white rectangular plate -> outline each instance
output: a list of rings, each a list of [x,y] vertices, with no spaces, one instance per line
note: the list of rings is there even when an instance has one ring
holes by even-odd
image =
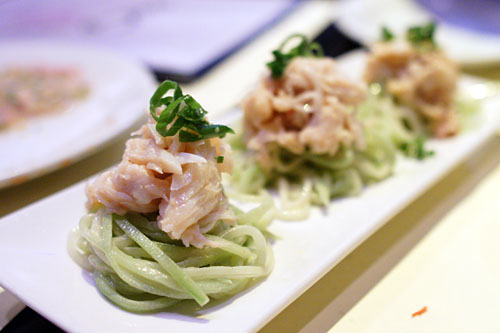
[[[65,330],[76,332],[107,332],[111,331],[130,332],[138,330],[201,331],[254,331],[261,327],[309,287],[384,223],[495,134],[500,122],[500,97],[486,101],[479,115],[478,126],[451,139],[429,142],[429,146],[437,155],[422,162],[405,159],[399,160],[393,177],[367,188],[357,197],[334,200],[329,208],[329,214],[316,209],[309,219],[301,222],[274,222],[269,229],[281,238],[273,244],[276,265],[274,270],[268,278],[247,291],[220,304],[188,314],[178,309],[173,313],[164,313],[153,315],[138,315],[125,312],[107,302],[96,290],[92,278],[71,260],[66,249],[67,235],[85,212],[84,182],[38,202],[0,220],[0,284],[15,294],[31,307]]]

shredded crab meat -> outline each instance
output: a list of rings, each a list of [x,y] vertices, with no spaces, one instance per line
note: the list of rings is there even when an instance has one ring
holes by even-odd
[[[374,45],[371,55],[368,60],[364,78],[368,82],[383,82],[389,93],[394,96],[401,102],[415,109],[429,124],[432,134],[437,137],[446,137],[456,134],[460,128],[456,113],[453,107],[453,99],[456,89],[459,72],[457,65],[438,50],[422,51],[414,48],[407,41],[397,41],[389,43],[378,43]]]
[[[86,187],[88,209],[103,206],[110,212],[121,214],[131,211],[141,213],[159,212],[158,221],[159,227],[173,239],[180,240],[187,246],[201,247],[206,246],[216,246],[202,235],[212,229],[217,221],[222,220],[231,224],[235,224],[235,216],[229,209],[221,184],[221,172],[230,172],[232,168],[231,150],[221,139],[215,138],[189,143],[180,142],[177,137],[161,137],[155,130],[152,118],[139,130],[133,134],[139,136],[128,139],[122,160],[119,165],[100,175]],[[223,163],[217,163],[216,156],[224,156]]]
[[[364,99],[366,94],[364,87],[343,79],[337,69],[334,60],[326,58],[311,58],[299,57],[293,59],[287,67],[281,79],[274,80],[269,77],[264,78],[258,87],[243,101],[242,106],[244,113],[244,139],[249,149],[256,151],[259,163],[266,169],[272,168],[271,150],[272,144],[276,144],[296,154],[301,154],[307,149],[316,154],[322,154],[335,155],[341,146],[364,148],[364,142],[361,125],[356,121],[354,107]]]

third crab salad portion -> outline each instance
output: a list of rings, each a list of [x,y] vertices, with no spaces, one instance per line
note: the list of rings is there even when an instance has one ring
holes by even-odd
[[[103,173],[89,183],[86,188],[88,213],[83,217],[70,239],[69,246],[71,255],[82,267],[91,272],[101,293],[116,305],[133,312],[151,312],[160,311],[180,301],[192,299],[202,306],[212,298],[220,298],[236,294],[252,282],[269,274],[273,266],[273,256],[265,236],[270,206],[258,207],[246,213],[229,205],[221,184],[221,173],[232,171],[231,148],[220,139],[233,131],[228,126],[210,124],[206,118],[206,112],[192,96],[183,94],[176,82],[166,80],[151,97],[149,121],[127,141],[122,161],[112,169]]]
[[[431,38],[434,25],[409,28],[409,41],[396,41],[389,29],[384,29],[384,41],[375,45],[368,59],[363,80],[354,81],[342,72],[334,59],[324,56],[321,47],[300,34],[290,36],[272,54],[274,59],[267,64],[268,73],[240,104],[243,110],[242,133],[231,139],[235,157],[235,171],[231,177],[230,196],[244,198],[246,194],[261,196],[265,189],[278,189],[281,206],[279,218],[293,220],[307,218],[312,204],[327,206],[332,198],[359,194],[365,185],[385,179],[392,174],[398,153],[420,160],[430,157],[435,153],[425,148],[426,138],[430,136],[445,137],[457,133],[460,123],[455,100],[455,94],[458,77],[458,67],[439,50]]]
[[[374,45],[367,63],[365,74],[365,80],[369,83],[378,83],[400,103],[413,109],[427,125],[432,135],[441,138],[454,135],[459,131],[459,121],[454,105],[454,101],[459,75],[459,67],[439,49],[434,39],[435,25],[431,23],[426,25],[413,27],[407,30],[406,39],[398,39],[386,28],[384,29],[383,40]]]

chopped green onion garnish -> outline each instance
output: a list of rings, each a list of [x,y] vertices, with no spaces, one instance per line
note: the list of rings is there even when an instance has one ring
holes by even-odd
[[[205,120],[205,116],[207,112],[192,96],[183,94],[181,89],[177,83],[172,81],[167,80],[161,84],[151,98],[150,103],[150,111],[151,115],[157,122],[156,129],[160,135],[165,137],[176,135],[179,131],[179,140],[182,142],[192,142],[215,137],[223,138],[228,133],[235,133],[232,129],[224,125],[214,125]],[[173,96],[165,96],[170,90],[173,90]],[[158,116],[158,108],[165,107]]]
[[[434,39],[434,35],[436,30],[436,24],[433,22],[432,22],[419,26],[413,26],[408,29],[406,35],[407,40],[415,47],[421,50],[431,50],[436,49],[437,45]],[[382,26],[381,31],[381,41],[392,41],[395,37],[394,33],[385,26]]]
[[[430,150],[425,150],[425,137],[419,136],[413,141],[404,143],[400,145],[400,149],[406,156],[415,158],[419,160],[422,160],[435,154],[435,152]]]
[[[223,163],[224,159],[224,156],[220,155],[222,156],[217,156],[216,161],[217,159],[217,163]]]
[[[390,41],[394,39],[394,34],[385,26],[383,26],[381,30],[382,40],[383,41]]]
[[[282,76],[287,66],[291,60],[295,57],[319,57],[323,56],[323,50],[320,45],[316,42],[309,42],[306,36],[299,34],[293,34],[284,40],[281,44],[278,49],[272,51],[273,57],[274,55],[274,60],[266,64],[270,69],[272,78],[276,79]],[[284,48],[291,40],[297,38],[301,41],[296,47],[292,48],[285,54]]]
[[[415,46],[420,46],[424,44],[426,45],[430,45],[435,48],[436,44],[434,40],[434,35],[436,28],[435,22],[433,22],[420,26],[414,26],[409,28],[407,32],[407,37],[408,41],[412,43]]]

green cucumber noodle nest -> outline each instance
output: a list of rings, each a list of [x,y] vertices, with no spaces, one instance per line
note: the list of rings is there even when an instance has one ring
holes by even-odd
[[[274,206],[267,204],[244,213],[233,207],[238,219],[238,224],[233,226],[220,222],[204,236],[217,243],[218,247],[206,247],[202,248],[186,247],[179,241],[174,241],[158,228],[155,215],[131,213],[122,216],[106,213],[102,209],[85,215],[72,233],[68,243],[70,255],[81,267],[92,273],[98,289],[109,301],[128,311],[139,313],[148,313],[161,311],[181,301],[194,300],[201,306],[207,304],[210,298],[216,299],[228,297],[239,292],[270,273],[274,264],[273,254],[265,236],[265,228],[269,222],[269,212]]]
[[[284,220],[301,220],[310,215],[311,206],[328,206],[332,198],[359,195],[364,186],[383,180],[392,175],[398,154],[402,152],[409,157],[422,159],[434,153],[424,150],[423,143],[429,135],[424,121],[415,111],[399,104],[390,96],[383,92],[380,85],[374,84],[370,86],[368,98],[358,106],[356,117],[362,125],[367,148],[363,150],[343,147],[333,156],[325,155],[317,155],[307,151],[299,156],[277,145],[271,146],[273,166],[272,172],[265,172],[255,160],[251,151],[247,151],[240,130],[237,135],[229,140],[234,152],[234,172],[226,182],[226,194],[235,200],[263,202],[268,201],[266,189],[277,190],[280,206],[274,217]],[[462,130],[469,127],[478,108],[478,102],[463,94],[457,96],[455,108],[460,118]]]

